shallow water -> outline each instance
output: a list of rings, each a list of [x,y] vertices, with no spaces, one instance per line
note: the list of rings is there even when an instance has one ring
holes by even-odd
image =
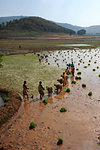
[[[80,47],[83,46],[81,47],[86,46],[92,46],[88,44],[64,44],[62,45],[58,45],[56,46],[61,46],[72,47],[76,47],[76,46]]]
[[[97,66],[100,67],[100,49],[91,49],[86,50],[76,49],[72,50],[49,52],[48,63],[44,58],[42,63],[46,64],[50,63],[50,65],[57,66],[61,67],[65,69],[67,63],[71,63],[72,58],[76,69],[77,67],[81,71],[82,75],[79,75],[83,78],[77,81],[75,85],[71,84],[72,80],[75,80],[75,77],[69,76],[67,83],[60,94],[54,94],[50,97],[48,99],[48,104],[44,106],[43,102],[38,99],[39,97],[33,98],[35,99],[30,99],[23,104],[23,110],[19,117],[5,133],[1,135],[0,140],[2,142],[8,146],[12,147],[17,150],[19,149],[26,150],[38,149],[47,150],[59,150],[57,149],[64,150],[99,150],[100,148],[97,144],[99,142],[97,139],[100,134],[100,79],[98,76],[100,73],[100,68],[97,69]],[[33,130],[29,130],[29,125],[31,121],[34,121],[37,127]],[[60,147],[56,145],[57,141],[59,137],[63,138],[64,143]],[[67,107],[67,112],[63,113],[60,112],[61,107]],[[94,94],[90,97],[88,96],[88,92],[91,90]],[[66,93],[66,88],[70,87],[71,91],[70,93]],[[82,88],[82,83],[86,83],[86,88]],[[80,66],[78,64],[80,59],[81,61]],[[75,76],[76,76],[78,71],[75,71]],[[88,68],[84,68],[85,65]],[[94,68],[97,71],[93,71]],[[47,98],[46,94],[44,98]],[[87,64],[90,63],[90,66]],[[91,62],[88,61],[91,60]]]
[[[4,102],[1,96],[0,98],[0,108],[4,103]]]

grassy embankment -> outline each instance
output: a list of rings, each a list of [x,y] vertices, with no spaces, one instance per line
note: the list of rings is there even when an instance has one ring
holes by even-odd
[[[0,69],[0,87],[3,88],[13,89],[15,91],[20,92],[18,93],[22,94],[22,89],[23,81],[25,80],[27,81],[27,85],[30,89],[29,90],[29,94],[34,94],[35,96],[38,92],[37,87],[40,80],[44,83],[43,84],[44,87],[49,86],[53,86],[53,85],[56,81],[61,75],[63,71],[61,68],[53,67],[40,64],[38,60],[38,57],[35,55],[29,56],[31,55],[10,55],[8,56],[4,56],[3,59],[3,64],[4,64],[3,68]]]

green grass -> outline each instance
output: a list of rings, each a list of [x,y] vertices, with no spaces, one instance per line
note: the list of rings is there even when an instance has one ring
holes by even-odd
[[[38,87],[39,81],[42,81],[44,87],[49,86],[53,86],[57,79],[58,78],[60,77],[63,71],[63,70],[57,67],[48,66],[40,64],[38,60],[38,57],[35,55],[29,56],[31,55],[8,55],[10,56],[5,56],[3,57],[3,61],[4,67],[2,68],[0,68],[0,87],[5,88],[6,88],[19,92],[21,94],[22,94],[23,86],[23,81],[25,80],[27,81],[27,85],[29,88],[29,95],[32,94],[36,95],[38,92]]]

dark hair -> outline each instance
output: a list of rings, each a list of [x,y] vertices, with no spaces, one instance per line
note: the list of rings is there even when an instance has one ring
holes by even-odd
[[[26,81],[24,81],[24,84],[26,84]]]
[[[40,81],[39,84],[42,84],[42,81]]]

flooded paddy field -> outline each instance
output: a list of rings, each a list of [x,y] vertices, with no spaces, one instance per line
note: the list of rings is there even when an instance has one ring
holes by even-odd
[[[94,49],[87,49],[89,50],[81,49],[77,49],[77,48],[73,50],[66,50],[51,52],[42,52],[41,56],[42,55],[47,54],[49,57],[42,59],[42,63],[53,66],[64,68],[66,69],[67,65],[73,61],[75,68],[75,76],[69,75],[66,86],[64,86],[62,92],[58,94],[54,94],[50,97],[45,96],[48,100],[48,104],[45,104],[36,97],[32,100],[31,98],[23,103],[23,108],[20,114],[18,119],[13,123],[9,129],[0,136],[0,142],[1,142],[10,149],[16,150],[20,149],[25,150],[33,150],[37,149],[41,150],[100,150],[100,145],[98,137],[100,136],[100,76],[99,78],[100,70],[100,48]],[[29,131],[29,126],[31,121],[34,121],[36,125],[35,129]],[[63,144],[60,146],[57,145],[58,138],[63,138]],[[62,113],[60,111],[61,107],[66,107],[67,111]],[[76,80],[75,77],[80,76],[82,80]],[[71,88],[69,93],[66,92],[66,88]],[[92,96],[87,95],[92,90]],[[86,84],[85,88],[82,87],[82,84]],[[76,81],[76,84],[72,84],[72,81]],[[76,74],[81,71],[81,75]]]

